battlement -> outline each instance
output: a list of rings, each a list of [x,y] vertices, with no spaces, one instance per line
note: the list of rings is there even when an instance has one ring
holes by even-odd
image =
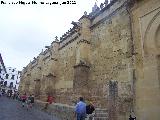
[[[67,45],[76,40],[80,35],[79,33],[74,33],[73,35],[62,41],[60,41],[60,45],[59,50],[60,50],[66,46]]]
[[[88,15],[87,12],[84,12],[84,14],[81,18],[80,16],[79,22],[82,19],[87,18],[91,21],[91,25],[89,27],[91,30],[99,24],[103,22],[104,20],[108,19],[120,9],[124,6],[126,1],[129,1],[127,0],[110,0],[110,2],[107,0],[105,0],[104,3],[101,3],[100,6],[97,6],[96,2],[95,4],[92,8],[92,13],[91,11]],[[78,22],[71,21],[73,22],[71,24],[74,26],[71,28],[59,38],[61,39],[59,41],[57,36],[56,36],[54,41],[50,44],[52,45],[45,47],[47,48],[38,55],[40,55],[44,56],[43,59],[44,60],[52,57],[49,56],[52,56],[52,52],[51,49],[55,46],[51,46],[55,43],[59,44],[58,49],[59,50],[63,49],[63,48],[79,38],[81,35],[82,23]],[[35,61],[39,60],[37,58],[30,62],[31,64],[38,63]],[[28,69],[28,66],[27,67]]]
[[[85,17],[89,19],[91,22],[90,28],[88,29],[94,29],[92,28],[98,25],[98,24],[107,19],[108,19],[120,9],[126,4],[124,3],[128,0],[120,0],[122,1],[116,0],[110,0],[110,2],[107,0],[105,0],[105,2],[100,4],[100,6],[99,8],[95,2],[95,4],[92,8],[92,13],[91,11],[88,15],[87,12],[84,12],[84,14],[79,20],[79,21]],[[76,40],[77,38],[81,36],[81,31],[82,27],[80,22],[73,22],[73,20],[71,24],[75,25],[72,27],[74,28],[70,28],[66,33],[64,33],[60,38],[59,44],[60,42],[59,50],[62,49],[62,48]]]
[[[109,1],[107,0],[105,0],[105,2],[100,4],[100,7],[99,7],[95,4],[93,8],[92,7],[92,12],[90,13],[89,14],[90,19],[92,20],[103,12],[108,9],[113,5],[115,5],[113,4],[119,0],[111,0],[109,4]]]
[[[61,43],[66,40],[66,39],[70,37],[77,32],[77,28],[74,26],[73,28],[69,28],[71,29],[69,30],[64,34],[60,37],[60,43]]]

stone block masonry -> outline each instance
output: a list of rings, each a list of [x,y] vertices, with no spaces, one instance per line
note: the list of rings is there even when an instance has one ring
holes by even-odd
[[[160,18],[160,0],[113,0],[108,4],[107,0],[103,3],[102,3],[100,8],[95,4],[92,12],[88,14],[85,12],[78,22],[72,22],[73,27],[60,38],[60,40],[56,37],[55,41],[52,42],[50,46],[46,46],[46,50],[42,51],[39,55],[24,68],[21,75],[21,81],[19,90],[22,95],[25,92],[35,94],[37,99],[41,101],[46,101],[48,95],[54,96],[54,100],[57,104],[57,106],[53,108],[59,111],[59,109],[66,111],[63,115],[55,111],[56,114],[63,119],[63,117],[72,117],[72,112],[67,111],[67,106],[63,109],[59,108],[60,104],[65,104],[73,106],[80,96],[83,96],[87,100],[92,101],[96,107],[103,109],[107,109],[109,117],[112,116],[113,120],[128,120],[129,115],[133,112],[139,120],[152,120],[150,119],[159,120],[160,118],[160,102],[159,65],[159,60],[160,50],[159,46]],[[114,90],[112,89],[110,81],[117,80],[117,83]],[[66,112],[69,116],[64,116]]]

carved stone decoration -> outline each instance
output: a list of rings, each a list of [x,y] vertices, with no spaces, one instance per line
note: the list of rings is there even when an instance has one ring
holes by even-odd
[[[47,77],[57,77],[51,73],[48,73],[49,74],[45,76]]]
[[[84,13],[85,17],[87,14],[86,10]]]
[[[108,4],[108,0],[104,0],[106,1],[104,3],[106,7]]]
[[[25,92],[28,93],[29,93],[30,81],[27,80],[25,83]]]
[[[41,66],[36,67],[40,70],[42,69]]]
[[[92,12],[97,12],[95,11],[99,10],[99,6],[98,8],[96,1],[95,4],[92,8]]]
[[[118,120],[118,118],[117,111],[118,113],[117,108],[117,104],[118,100],[117,102],[118,98],[118,82],[114,80],[110,80],[112,81],[109,81],[109,91],[108,104],[109,118],[109,120]]]
[[[40,83],[40,79],[33,80],[35,81],[35,88],[34,93],[36,99],[37,97],[37,100],[40,96],[40,90],[41,84]]]
[[[71,25],[72,23],[74,27],[72,27],[78,29],[79,28],[80,29],[81,28],[81,24],[78,22],[76,22],[72,21]]]
[[[55,38],[55,42],[59,42],[57,35]]]
[[[76,89],[87,89],[88,85],[88,83],[89,69],[91,68],[84,63],[81,63],[75,66],[74,67],[74,75],[73,88]]]
[[[55,80],[56,76],[54,74],[50,73],[49,72],[47,76],[46,74],[46,78],[45,85],[46,83],[45,90],[45,94],[48,95],[54,95],[55,93],[54,88],[55,90],[55,83],[56,81]]]
[[[100,9],[103,9],[104,8],[104,4],[102,2],[100,5]]]
[[[27,76],[31,76],[31,73],[28,73]]]
[[[54,94],[54,90],[52,86],[48,86],[45,90],[46,94],[49,95],[53,95]]]
[[[158,36],[158,34],[160,30],[159,31],[160,21],[159,23],[160,19],[160,7],[159,9],[152,12],[148,15],[145,16],[141,18],[141,26],[142,26],[146,29],[142,30],[142,37],[143,35],[142,40],[144,52],[145,57],[146,56],[150,54],[155,55],[160,54],[158,46],[159,42],[158,44],[159,39],[156,38],[160,38]],[[147,19],[147,22],[146,19],[146,17],[150,17],[151,18]],[[145,24],[145,20],[146,22],[149,24]]]

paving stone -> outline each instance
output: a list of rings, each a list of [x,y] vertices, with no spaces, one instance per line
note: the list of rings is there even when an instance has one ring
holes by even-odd
[[[26,107],[22,107],[21,102],[19,102],[15,100],[4,97],[0,97],[0,120],[60,120],[55,117],[47,114],[47,113],[41,111],[34,108],[32,108],[27,111],[27,108]]]

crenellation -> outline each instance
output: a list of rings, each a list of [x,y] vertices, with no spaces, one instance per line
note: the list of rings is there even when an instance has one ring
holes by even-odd
[[[77,32],[80,30],[80,23],[79,22],[75,22],[73,20],[71,24],[75,25],[73,26],[74,27],[69,29],[71,30],[69,30],[64,34],[60,37],[60,43],[61,43],[66,40],[70,38]]]
[[[104,5],[105,3],[105,7],[108,5],[109,1],[107,0],[105,0]]]
[[[119,11],[124,9],[125,10],[124,6],[126,5],[126,1],[128,0],[123,0],[119,2],[116,2],[116,0],[115,1],[110,3],[111,4],[107,4],[109,5],[103,9],[97,14],[93,17],[92,18],[92,24],[91,28],[95,26],[98,26],[96,25],[102,23],[102,22],[107,20],[111,18],[111,17],[116,15],[120,13],[121,12]]]
[[[95,13],[100,11],[100,9],[97,5],[97,3],[95,3],[95,4],[92,8],[92,13]]]
[[[81,40],[77,42],[77,44],[84,43],[91,44],[88,40],[82,39]]]
[[[50,58],[50,55],[46,56],[43,58],[43,62],[44,61]]]
[[[70,38],[69,38],[64,41],[64,40],[60,42],[59,50],[71,43],[77,39],[78,39],[78,38],[80,34],[78,33],[73,34]]]
[[[100,5],[100,9],[103,9],[104,7],[104,3],[101,3]]]

